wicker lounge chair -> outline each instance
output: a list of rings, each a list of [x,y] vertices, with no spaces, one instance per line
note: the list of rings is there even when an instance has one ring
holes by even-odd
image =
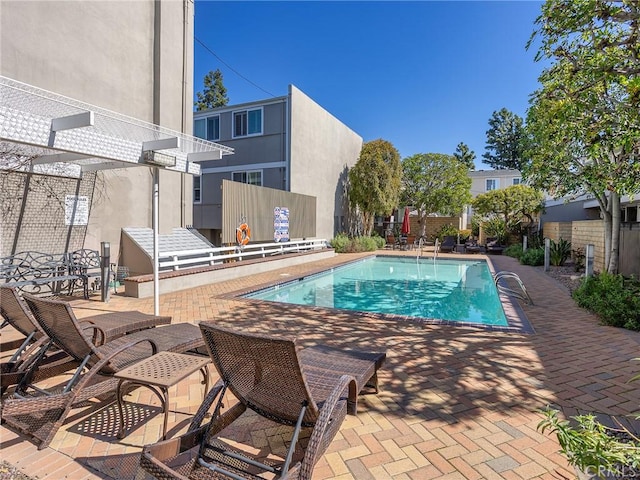
[[[445,236],[442,242],[439,247],[439,251],[443,253],[452,253],[456,246],[456,237],[452,236]]]
[[[38,388],[18,393],[4,401],[2,407],[2,420],[11,426],[30,435],[40,442],[39,449],[45,448],[63,423],[71,409],[78,404],[95,397],[115,393],[118,381],[113,374],[130,365],[159,351],[188,352],[205,346],[199,327],[191,324],[175,324],[134,332],[98,346],[93,344],[74,315],[68,302],[48,300],[24,294],[24,298],[38,323],[52,342],[78,363],[79,367],[63,388],[49,391]]]
[[[9,386],[18,385],[21,390],[27,382],[34,382],[60,374],[78,366],[78,362],[60,350],[43,351],[49,340],[30,310],[15,288],[0,285],[0,314],[4,319],[4,323],[8,324],[25,336],[25,340],[8,361],[0,364],[2,373],[0,386],[3,393]],[[79,320],[79,324],[84,327],[85,332],[93,336],[94,345],[104,343],[132,332],[170,323],[172,317],[150,315],[135,311],[100,314]]]
[[[222,378],[213,388],[196,414],[185,435],[144,447],[140,466],[158,479],[259,478],[266,472],[276,478],[310,478],[314,467],[339,429],[349,409],[355,414],[358,393],[368,385],[377,392],[377,370],[385,359],[385,353],[371,353],[322,348],[298,349],[294,340],[235,332],[217,327],[210,323],[201,323],[200,326],[213,362]],[[284,436],[281,446],[272,441],[248,446],[252,439],[259,438],[262,430],[275,427]],[[227,389],[239,400],[237,404],[221,413],[223,399]],[[208,425],[200,426],[201,420],[217,398],[211,421]],[[225,439],[238,441],[232,447]],[[254,452],[248,453],[241,444]]]

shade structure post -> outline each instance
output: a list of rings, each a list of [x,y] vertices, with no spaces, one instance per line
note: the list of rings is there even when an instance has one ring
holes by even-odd
[[[153,243],[153,273],[154,295],[154,315],[159,315],[159,168],[154,166],[153,171],[152,211]]]

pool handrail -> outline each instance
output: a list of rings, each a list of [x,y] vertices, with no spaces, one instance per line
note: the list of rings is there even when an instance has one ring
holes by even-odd
[[[507,295],[516,297],[526,302],[530,305],[534,304],[522,281],[516,273],[508,271],[500,271],[494,274],[494,281],[498,291]],[[511,278],[515,280],[520,288],[520,291],[514,289],[505,284],[501,284],[499,280]]]

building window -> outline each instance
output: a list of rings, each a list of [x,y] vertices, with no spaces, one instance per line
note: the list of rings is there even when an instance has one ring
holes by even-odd
[[[513,178],[512,181],[512,185],[520,185],[521,183],[521,178]]]
[[[210,117],[194,120],[194,136],[200,138],[207,140],[220,140],[220,117],[218,115]]]
[[[237,182],[251,184],[251,185],[262,186],[262,170],[256,170],[252,171],[234,172],[232,174],[232,180]]]
[[[206,139],[214,141],[220,139],[220,116],[207,117],[207,135]]]
[[[194,121],[194,136],[199,138],[206,139],[206,119],[198,119]]]
[[[195,176],[194,174],[193,179],[193,199],[194,203],[201,203],[201,176]]]
[[[623,213],[624,213],[622,222],[638,222],[638,207],[636,206],[627,206],[629,207],[624,208]]]
[[[498,189],[498,183],[497,179],[486,179],[486,184],[485,191],[489,191]]]
[[[234,125],[234,137],[238,137],[262,134],[262,108],[240,111],[233,113]]]

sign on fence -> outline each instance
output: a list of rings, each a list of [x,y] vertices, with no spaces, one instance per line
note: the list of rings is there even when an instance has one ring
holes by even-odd
[[[285,242],[289,241],[289,207],[274,207],[274,242]]]
[[[71,225],[75,226],[80,225],[88,225],[89,210],[88,196],[65,195],[65,225]]]

